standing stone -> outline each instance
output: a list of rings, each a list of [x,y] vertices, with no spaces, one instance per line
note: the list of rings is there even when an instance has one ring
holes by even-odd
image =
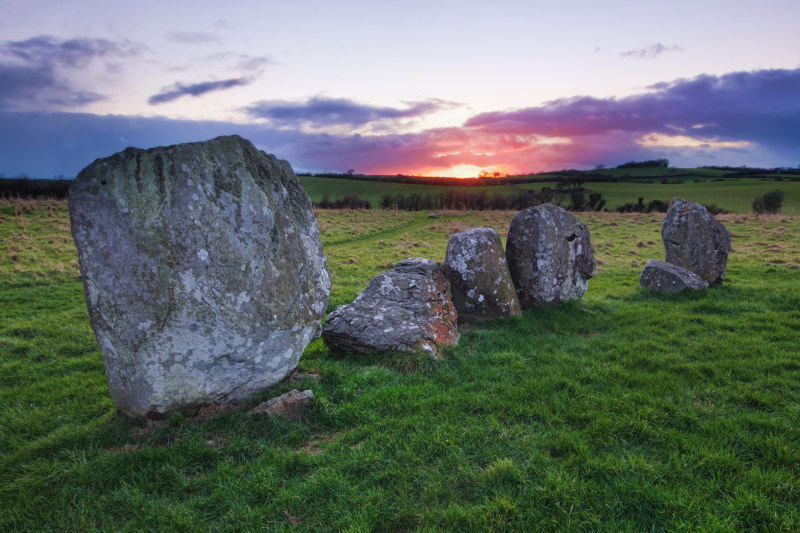
[[[439,356],[441,346],[457,344],[460,336],[457,330],[457,312],[451,298],[450,285],[438,262],[422,258],[411,258],[398,262],[391,271],[380,274],[371,280],[363,292],[350,304],[337,307],[327,318],[322,330],[322,337],[326,345],[335,350],[365,353],[402,351],[409,352],[424,352],[435,358]]]
[[[707,289],[709,285],[707,281],[701,278],[691,271],[687,269],[674,264],[659,260],[650,260],[644,268],[640,277],[640,286],[644,288],[649,288],[660,292],[673,293],[677,293],[685,291],[697,291]]]
[[[715,219],[703,205],[675,197],[668,210],[662,228],[662,237],[665,248],[666,261],[690,270],[710,283],[720,283],[725,279],[727,259],[731,246],[730,234],[727,228]]]
[[[459,322],[521,315],[521,309],[511,277],[500,237],[496,230],[486,227],[481,227],[462,231],[451,236],[448,243],[444,265],[444,272],[451,284],[452,298],[458,313]]]
[[[310,201],[288,163],[256,149],[250,142],[234,135],[201,142],[142,150],[132,148],[92,163],[78,175],[70,190],[69,208],[72,231],[77,248],[91,324],[103,355],[112,399],[120,410],[133,417],[156,417],[173,410],[190,411],[207,402],[223,403],[243,399],[274,384],[294,370],[306,345],[318,335],[330,292],[330,275]]]
[[[588,281],[595,274],[596,264],[593,256],[588,227],[562,208],[551,204],[543,204],[520,211],[512,220],[508,234],[506,253],[509,270],[523,309],[555,304],[566,300],[579,298],[587,291]]]

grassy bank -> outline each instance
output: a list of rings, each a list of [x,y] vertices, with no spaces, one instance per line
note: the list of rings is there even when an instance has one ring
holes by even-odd
[[[371,357],[332,355],[318,339],[309,346],[299,367],[306,374],[254,399],[254,403],[294,388],[311,388],[316,396],[304,422],[245,418],[242,409],[217,408],[218,414],[141,424],[119,416],[109,398],[100,354],[90,329],[64,202],[3,202],[0,211],[0,389],[0,530],[174,530],[399,531],[411,530],[796,531],[800,522],[800,253],[800,217],[720,216],[734,236],[726,283],[694,296],[662,296],[638,289],[638,275],[648,258],[663,258],[659,215],[581,214],[591,232],[600,269],[582,300],[463,330],[462,342],[441,361],[405,355]],[[513,212],[447,212],[432,220],[424,213],[376,211],[320,211],[319,220],[334,280],[330,308],[351,301],[372,277],[403,257],[423,256],[442,261],[450,233],[486,224],[505,234]]]

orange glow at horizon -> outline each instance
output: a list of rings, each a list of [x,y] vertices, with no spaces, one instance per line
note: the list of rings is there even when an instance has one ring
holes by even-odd
[[[452,177],[465,179],[468,178],[475,178],[480,176],[497,177],[505,177],[509,172],[504,165],[491,165],[483,167],[469,164],[458,164],[447,168],[443,168],[413,173],[422,177]]]

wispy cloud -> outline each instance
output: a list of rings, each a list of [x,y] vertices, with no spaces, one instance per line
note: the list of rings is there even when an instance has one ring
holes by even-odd
[[[661,43],[656,43],[643,48],[642,48],[625,51],[619,55],[626,58],[637,58],[639,59],[656,58],[666,53],[673,52],[682,51],[685,49],[679,45],[666,46]]]
[[[187,44],[216,43],[219,42],[219,38],[214,34],[206,32],[201,32],[184,31],[180,32],[172,32],[167,35],[168,40],[178,43]]]
[[[59,108],[76,107],[103,99],[104,95],[76,88],[71,77],[97,61],[104,61],[108,71],[113,70],[120,59],[140,54],[144,47],[125,41],[119,42],[102,39],[79,38],[60,40],[50,36],[39,36],[23,41],[7,41],[0,43],[0,107],[24,109],[37,108]]]
[[[272,64],[274,60],[269,56],[256,56],[229,51],[208,55],[203,58],[204,63],[212,62],[221,64],[232,70],[243,71],[253,74],[258,74],[262,72],[266,66]]]
[[[67,40],[59,40],[50,36],[39,36],[22,41],[6,41],[0,45],[0,54],[7,57],[16,59],[30,65],[66,66],[75,68],[85,66],[94,59],[125,56],[137,53],[138,47],[126,42],[116,42],[104,39],[78,38]]]
[[[236,66],[238,69],[255,73],[260,72],[268,65],[272,63],[271,57],[267,56],[252,56],[240,54],[237,61]]]
[[[341,98],[314,97],[304,101],[267,100],[254,103],[245,110],[252,116],[268,120],[270,124],[276,127],[298,128],[302,126],[321,127],[341,126],[356,127],[376,122],[415,118],[434,113],[441,110],[452,108],[458,104],[435,99],[418,102],[410,102],[403,108],[372,106]]]
[[[170,102],[185,96],[197,97],[208,93],[247,85],[253,82],[251,79],[241,77],[223,80],[202,82],[190,84],[186,84],[178,82],[171,86],[163,89],[161,92],[152,96],[148,99],[148,103],[152,105],[156,105]]]

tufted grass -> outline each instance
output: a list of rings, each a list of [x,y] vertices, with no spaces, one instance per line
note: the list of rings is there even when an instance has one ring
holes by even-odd
[[[659,215],[580,214],[590,229],[600,268],[582,300],[464,329],[461,343],[438,362],[422,356],[333,356],[318,339],[309,346],[299,366],[303,374],[254,399],[254,403],[294,388],[314,390],[315,398],[304,422],[245,418],[242,409],[218,409],[218,416],[135,423],[118,414],[109,398],[101,357],[89,326],[63,202],[0,203],[0,388],[0,530],[89,530],[480,531],[594,530],[611,531],[797,531],[800,522],[800,217],[727,215],[720,218],[734,234],[727,282],[698,295],[664,296],[638,289],[638,276],[647,259],[663,257]],[[468,227],[491,225],[504,235],[513,213],[442,213],[438,220],[421,213],[369,211],[318,213],[334,283],[330,307],[351,301],[373,276],[404,257],[423,256],[442,261],[449,234]]]

